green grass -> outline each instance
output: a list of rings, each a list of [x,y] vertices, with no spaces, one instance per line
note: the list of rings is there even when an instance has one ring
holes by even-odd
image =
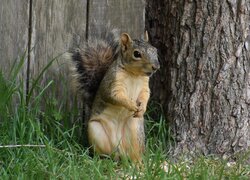
[[[14,64],[9,74],[5,76],[0,70],[0,174],[1,179],[175,179],[249,179],[250,175],[250,166],[244,163],[246,158],[242,156],[241,160],[230,164],[225,160],[212,157],[197,157],[192,162],[188,161],[181,161],[177,163],[170,162],[168,154],[168,149],[170,149],[172,140],[165,118],[161,115],[153,118],[152,113],[161,109],[159,105],[151,105],[146,115],[146,125],[147,147],[143,162],[145,167],[139,169],[129,162],[125,160],[119,162],[115,162],[108,158],[102,160],[98,156],[90,158],[88,149],[84,148],[82,144],[80,113],[76,105],[69,108],[66,105],[66,99],[57,99],[53,91],[55,84],[51,81],[44,85],[39,80],[52,62],[34,79],[27,97],[25,92],[24,81],[18,76],[25,60],[24,55],[18,63]],[[1,147],[4,145],[38,145],[38,147],[16,147],[11,146]]]

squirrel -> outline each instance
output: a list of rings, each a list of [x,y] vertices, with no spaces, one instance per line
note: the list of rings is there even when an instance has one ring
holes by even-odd
[[[150,95],[149,82],[149,77],[160,68],[157,53],[157,49],[148,43],[148,35],[146,31],[143,39],[132,39],[128,33],[122,33],[121,36],[117,28],[110,31],[105,30],[99,38],[92,38],[81,48],[73,48],[70,52],[72,63],[72,75],[75,88],[81,93],[85,107],[85,122],[87,125],[87,131],[89,143],[92,148],[94,153],[101,155],[109,155],[114,157],[114,159],[119,159],[126,156],[134,162],[141,162],[143,153],[145,149],[144,116]]]

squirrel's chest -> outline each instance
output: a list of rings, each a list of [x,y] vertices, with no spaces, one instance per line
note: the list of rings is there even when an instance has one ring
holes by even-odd
[[[124,84],[126,95],[131,99],[136,100],[138,98],[139,94],[141,91],[143,87],[143,80],[140,78],[135,78],[129,77],[124,80]]]

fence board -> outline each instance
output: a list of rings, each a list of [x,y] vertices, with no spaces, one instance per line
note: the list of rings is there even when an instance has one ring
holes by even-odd
[[[76,34],[83,40],[85,38],[86,22],[86,0],[74,0],[74,2],[66,0],[47,0],[45,1],[33,1],[33,16],[32,25],[33,29],[32,36],[32,46],[34,48],[32,52],[31,63],[31,78],[35,78],[50,61],[55,57],[63,53],[68,50],[73,35]],[[68,73],[64,59],[61,57],[59,57],[48,70],[46,74],[43,77],[43,82],[46,83],[50,80],[53,80],[55,83],[56,96],[61,98],[68,95],[63,94],[69,89],[68,82]]]
[[[21,56],[23,55],[28,46],[28,34],[29,10],[28,12],[29,6],[29,0],[0,0],[0,69],[7,75],[10,70],[11,65],[13,64],[15,60],[19,61]],[[25,63],[21,75],[25,82],[26,76],[26,65]]]
[[[105,26],[109,23],[112,26],[119,28],[122,32],[126,32],[130,34],[130,35],[135,38],[141,37],[144,31],[145,23],[144,10],[145,12],[145,4],[144,0],[120,0],[122,1],[114,0],[89,0],[89,25],[88,29],[90,35],[94,33],[92,29],[96,29],[95,26],[99,32],[100,33]]]

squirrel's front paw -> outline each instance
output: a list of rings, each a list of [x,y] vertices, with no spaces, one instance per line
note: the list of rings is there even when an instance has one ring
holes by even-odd
[[[138,108],[136,112],[134,113],[134,117],[143,117],[145,110],[144,105],[143,107],[142,103],[138,103],[137,109]]]
[[[135,112],[139,111],[138,110],[138,106],[134,103],[135,104],[130,104],[129,110]]]

